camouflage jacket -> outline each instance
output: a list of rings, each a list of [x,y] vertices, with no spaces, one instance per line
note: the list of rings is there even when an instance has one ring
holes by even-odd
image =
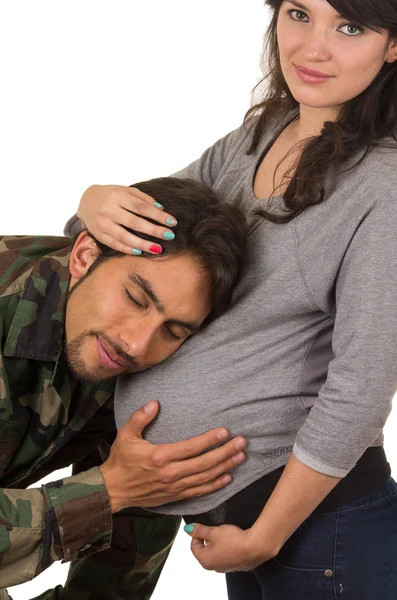
[[[96,467],[64,479],[43,485],[39,488],[25,488],[54,470],[71,464],[87,455],[103,441],[115,439],[112,386],[97,388],[82,385],[70,377],[63,351],[65,303],[70,279],[68,265],[71,248],[71,238],[50,237],[0,236],[0,488],[0,588],[25,582],[39,574],[56,560],[68,561],[82,558],[109,547],[112,533],[112,518],[109,499],[100,470]]]

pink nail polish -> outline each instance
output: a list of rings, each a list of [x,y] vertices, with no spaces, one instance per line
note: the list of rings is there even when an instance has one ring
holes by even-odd
[[[157,254],[161,254],[162,252],[162,248],[161,246],[153,245],[148,249],[152,252]]]

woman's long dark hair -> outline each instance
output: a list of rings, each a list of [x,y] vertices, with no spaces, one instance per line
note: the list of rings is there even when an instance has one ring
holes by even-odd
[[[342,167],[350,158],[358,156],[352,168],[359,165],[374,146],[391,146],[383,139],[392,137],[396,142],[397,122],[397,62],[385,63],[379,74],[366,90],[342,106],[337,122],[325,122],[320,135],[309,139],[305,144],[298,160],[292,171],[285,175],[291,179],[284,196],[285,214],[273,214],[263,208],[256,213],[274,223],[286,223],[290,221],[311,205],[320,203],[326,198],[326,180],[327,174]],[[252,142],[248,154],[255,151],[264,131],[274,119],[285,121],[287,115],[299,105],[289,90],[281,69],[277,38],[277,22],[283,0],[265,0],[265,4],[273,11],[272,19],[266,37],[263,57],[266,64],[264,77],[254,89],[254,91],[266,81],[268,85],[267,93],[261,101],[251,107],[245,116],[245,123],[251,123],[251,117],[256,117]],[[397,37],[397,0],[326,0],[343,18],[355,25],[377,31],[382,29],[387,31],[392,39]]]

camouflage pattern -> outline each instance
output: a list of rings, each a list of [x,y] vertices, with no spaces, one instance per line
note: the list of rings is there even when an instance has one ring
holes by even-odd
[[[56,598],[86,600],[105,598],[149,598],[152,592],[179,525],[179,518],[155,516],[141,509],[128,509],[112,516],[108,494],[98,466],[106,459],[116,434],[113,411],[113,387],[108,384],[98,388],[80,384],[70,376],[64,355],[64,313],[70,278],[68,266],[72,244],[71,238],[52,237],[2,236],[0,240],[0,580],[0,598],[7,598],[6,587],[20,584],[37,576],[56,560],[72,561],[67,584],[48,591],[40,597],[47,600]],[[26,488],[55,470],[74,464],[72,476],[31,489]]]

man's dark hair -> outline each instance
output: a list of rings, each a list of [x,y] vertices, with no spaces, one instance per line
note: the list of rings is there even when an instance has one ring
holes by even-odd
[[[164,242],[162,255],[143,253],[142,257],[153,260],[174,254],[191,254],[207,272],[210,277],[212,292],[212,317],[219,315],[227,309],[231,301],[233,291],[240,277],[247,253],[247,229],[245,216],[242,211],[235,206],[222,200],[211,188],[194,180],[165,177],[137,183],[132,186],[147,194],[163,205],[166,211],[176,218],[178,223],[173,229],[176,239]],[[93,265],[94,268],[105,259],[126,256],[94,239],[100,251],[100,255]],[[128,229],[140,238],[158,243],[158,239],[143,233]],[[153,220],[146,219],[158,225]]]

